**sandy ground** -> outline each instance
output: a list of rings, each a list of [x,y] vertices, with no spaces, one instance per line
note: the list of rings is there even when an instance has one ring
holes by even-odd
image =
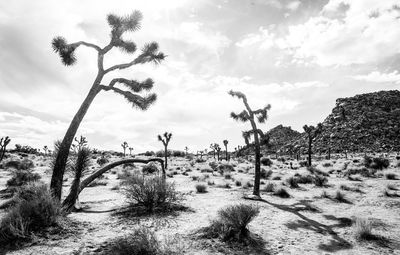
[[[266,192],[262,192],[263,201],[244,200],[242,196],[251,194],[253,187],[245,188],[247,181],[253,182],[252,164],[247,161],[240,163],[234,160],[229,163],[235,165],[235,171],[231,173],[233,179],[226,179],[218,173],[207,173],[202,169],[210,169],[208,163],[215,160],[210,157],[207,162],[190,165],[189,160],[178,158],[170,159],[169,172],[177,172],[167,181],[174,182],[178,190],[184,194],[183,204],[191,209],[173,215],[150,217],[121,218],[115,214],[115,210],[126,207],[127,203],[121,191],[115,189],[120,185],[116,175],[123,170],[118,166],[117,171],[105,173],[105,185],[86,188],[80,195],[80,201],[85,209],[81,212],[72,213],[68,217],[75,225],[74,231],[59,238],[39,239],[30,246],[14,251],[10,251],[6,254],[94,254],[105,246],[113,238],[127,234],[138,225],[145,225],[153,228],[161,239],[175,237],[185,249],[185,254],[248,254],[252,252],[238,250],[216,240],[198,239],[193,233],[200,228],[208,225],[217,214],[218,210],[226,206],[238,203],[255,204],[259,206],[261,212],[250,225],[251,232],[264,240],[265,250],[257,254],[400,254],[400,197],[384,197],[383,192],[389,183],[400,188],[399,180],[388,180],[382,175],[387,172],[396,173],[400,178],[400,171],[393,156],[391,166],[380,173],[381,177],[375,178],[360,177],[362,181],[351,181],[334,172],[329,175],[328,187],[320,188],[310,184],[300,184],[300,188],[285,187],[292,198],[281,198]],[[373,222],[374,232],[386,241],[372,241],[360,242],[356,240],[351,222],[356,217],[366,218]],[[273,160],[273,166],[264,168],[273,170],[272,178],[263,181],[262,189],[270,181],[280,187],[286,178],[295,174],[307,173],[307,169],[303,167],[294,170],[284,163]],[[348,163],[347,168],[358,167],[360,163],[353,163],[354,158],[348,159],[341,158],[315,162],[317,168],[325,172],[341,169]],[[48,183],[50,176],[48,172],[50,159],[40,156],[30,157],[36,163],[35,172],[41,174],[44,181]],[[342,189],[350,203],[340,203],[332,199],[320,197],[323,190],[333,196],[342,184],[352,188],[359,188],[360,192]],[[0,190],[5,186],[6,180],[11,177],[8,171],[0,169]],[[208,193],[196,193],[195,187],[196,183],[205,183]],[[65,182],[64,195],[68,193],[71,176],[66,176],[69,180]],[[235,180],[241,180],[242,186],[235,186]],[[226,183],[230,183],[231,188],[220,187]],[[193,169],[186,175],[181,174],[187,169]],[[282,180],[271,180],[277,176],[281,176]],[[325,162],[330,162],[331,166],[323,167]],[[192,176],[199,176],[199,180],[193,180]],[[208,181],[213,181],[215,185],[207,185]],[[0,218],[5,213],[0,211]],[[95,162],[93,166],[98,167]],[[140,169],[140,165],[135,166]]]

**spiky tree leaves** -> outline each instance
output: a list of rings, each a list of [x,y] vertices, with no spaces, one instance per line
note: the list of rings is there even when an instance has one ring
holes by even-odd
[[[165,132],[162,136],[160,135],[157,136],[158,140],[162,142],[164,146],[164,155],[165,161],[164,159],[165,169],[167,169],[168,150],[167,148],[171,138],[172,138],[172,133]]]
[[[140,11],[134,11],[130,14],[122,17],[113,14],[107,15],[107,21],[111,29],[111,38],[109,43],[104,47],[82,41],[70,43],[63,37],[55,37],[52,41],[52,48],[58,54],[61,59],[62,63],[68,66],[73,65],[77,61],[75,52],[79,47],[84,46],[94,49],[97,53],[97,61],[98,71],[95,79],[89,92],[72,121],[61,143],[53,169],[53,173],[50,186],[56,198],[61,199],[62,183],[63,177],[65,170],[71,145],[77,131],[82,121],[95,97],[102,91],[112,91],[122,96],[137,109],[146,110],[155,102],[157,98],[156,94],[152,93],[145,95],[138,94],[138,93],[151,90],[153,86],[154,82],[150,79],[142,81],[131,80],[123,78],[115,78],[107,85],[102,84],[103,77],[112,71],[126,69],[138,64],[152,63],[159,64],[167,56],[159,50],[159,45],[155,42],[146,43],[137,54],[137,46],[134,42],[124,39],[123,35],[128,32],[134,32],[140,29],[143,16]],[[103,64],[104,56],[114,48],[116,48],[128,54],[136,54],[130,62],[114,65],[105,69]],[[118,85],[123,86],[126,90],[119,88]]]
[[[0,140],[0,163],[3,160],[6,150],[7,145],[10,143],[11,139],[7,136],[6,137],[2,137]]]
[[[322,124],[318,122],[317,126],[312,126],[304,125],[303,128],[307,136],[308,142],[308,166],[311,166],[312,162],[312,143],[315,138],[322,132]]]
[[[256,119],[257,119],[259,123],[265,123],[268,117],[268,112],[271,107],[269,104],[263,108],[253,111],[249,105],[245,94],[241,92],[230,90],[228,94],[241,100],[245,106],[245,110],[239,113],[231,112],[230,116],[235,120],[243,122],[250,122],[252,129],[249,131],[243,131],[242,133],[244,140],[245,138],[246,145],[249,145],[249,142],[251,135],[254,137],[255,151],[255,179],[254,184],[253,195],[260,197],[260,185],[261,173],[260,158],[261,160],[260,145],[266,142],[269,140],[267,136],[263,134],[261,130],[257,128]]]

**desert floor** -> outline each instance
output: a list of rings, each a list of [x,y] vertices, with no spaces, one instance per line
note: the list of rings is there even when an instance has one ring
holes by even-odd
[[[170,158],[167,181],[175,183],[177,189],[185,195],[182,202],[188,209],[165,215],[141,216],[122,216],[117,213],[128,205],[119,183],[118,174],[123,171],[122,166],[106,173],[104,178],[92,187],[88,187],[80,194],[80,201],[84,209],[70,214],[66,233],[49,233],[47,237],[41,236],[28,245],[18,250],[8,251],[7,254],[95,254],[103,249],[112,238],[127,234],[138,225],[145,225],[154,229],[161,240],[171,239],[184,250],[186,254],[400,254],[400,197],[386,197],[384,191],[389,183],[400,189],[399,180],[386,180],[385,173],[396,173],[400,178],[400,170],[393,154],[391,158],[391,166],[387,169],[378,172],[378,177],[372,178],[358,176],[358,182],[342,176],[344,169],[361,168],[362,157],[344,158],[336,158],[314,162],[317,168],[329,174],[327,187],[317,187],[313,184],[299,184],[300,188],[291,188],[284,181],[295,173],[306,174],[308,170],[304,167],[299,167],[297,161],[292,161],[295,169],[291,169],[288,164],[273,159],[273,165],[263,169],[274,171],[272,176],[262,180],[261,190],[269,183],[274,183],[277,187],[282,186],[290,193],[291,198],[282,198],[262,190],[263,201],[248,200],[243,197],[252,193],[252,187],[247,187],[247,182],[253,183],[254,174],[253,164],[246,160],[238,161],[234,159],[228,163],[235,167],[230,179],[218,173],[210,171],[209,163],[215,160],[211,157],[205,162],[191,165],[189,160],[182,158]],[[255,251],[224,243],[218,240],[197,238],[196,230],[206,226],[215,218],[219,209],[236,203],[254,204],[259,206],[261,212],[249,226],[250,232],[264,241],[264,251]],[[373,233],[380,237],[376,240],[366,241],[357,241],[354,234],[355,228],[352,222],[357,217],[368,219],[373,223]],[[44,182],[49,183],[50,175],[50,158],[28,155],[36,164],[34,171],[40,174]],[[348,202],[339,202],[332,198],[320,197],[324,190],[332,197],[339,190],[344,193]],[[3,189],[11,174],[8,170],[0,169],[0,189]],[[207,193],[197,193],[195,187],[199,182],[207,185]],[[67,180],[64,187],[64,195],[68,194],[69,185],[73,175],[66,175]],[[129,166],[126,170],[140,169],[141,165],[137,164],[133,168]],[[96,170],[99,166],[93,160],[93,166]],[[236,181],[241,181],[241,186],[236,186]],[[395,194],[400,194],[400,191],[390,190]],[[5,211],[0,211],[1,218]],[[281,176],[281,180],[277,180],[277,176]],[[111,162],[118,158],[112,157]]]

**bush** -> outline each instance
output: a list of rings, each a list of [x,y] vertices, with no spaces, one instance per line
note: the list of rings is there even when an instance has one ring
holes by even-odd
[[[147,164],[142,167],[142,172],[145,174],[150,174],[154,173],[158,171],[158,168],[155,163],[151,162]]]
[[[327,163],[323,163],[322,166],[325,167],[330,167],[333,165],[329,162],[325,162]]]
[[[34,168],[34,162],[28,159],[23,159],[22,161],[14,160],[9,161],[5,163],[4,167],[7,169],[8,168],[13,168],[17,170],[27,170],[33,168]]]
[[[396,180],[397,178],[396,174],[392,173],[386,173],[385,175],[386,179],[391,180]]]
[[[247,227],[250,222],[259,214],[259,208],[252,205],[239,204],[235,205],[229,206],[218,211],[218,218],[212,222],[210,226],[203,229],[206,237],[213,238],[219,237],[224,241],[234,240],[232,241],[242,241],[246,239],[249,235],[249,231]]]
[[[268,192],[274,192],[275,186],[273,183],[269,183],[264,187],[263,191]]]
[[[285,190],[287,189],[285,189],[281,187],[281,188],[278,189],[274,191],[273,195],[278,196],[282,198],[289,198],[290,196],[290,194]]]
[[[0,243],[11,243],[21,239],[25,239],[29,238],[31,233],[35,233],[55,224],[58,218],[61,214],[61,207],[57,200],[52,197],[50,192],[44,184],[31,183],[25,186],[17,193],[17,202],[7,213],[0,222]]]
[[[198,158],[194,161],[196,161],[196,163],[203,163],[207,160],[200,158]]]
[[[207,186],[203,184],[198,184],[195,186],[197,193],[206,193],[207,191]]]
[[[102,158],[97,159],[97,164],[100,166],[102,166],[108,163],[110,161],[106,158],[104,157],[100,157]]]
[[[271,166],[273,163],[271,159],[264,157],[260,159],[260,161],[263,166]]]
[[[345,199],[345,194],[339,191],[336,191],[336,193],[334,199],[335,199],[340,202],[347,202],[346,197]]]
[[[371,222],[365,219],[360,218],[356,218],[355,223],[355,236],[357,240],[370,240],[374,238],[374,236],[372,233],[372,226]]]
[[[218,165],[216,162],[212,161],[213,162],[209,162],[209,165],[212,170],[217,170],[215,169],[219,166]]]
[[[273,171],[271,170],[269,170],[261,169],[261,178],[263,179],[267,179],[272,175]]]
[[[235,182],[236,187],[237,186],[241,186],[242,185],[241,181],[237,180]]]
[[[175,189],[174,185],[165,181],[159,176],[148,176],[132,175],[124,180],[122,184],[123,186],[123,190],[129,201],[133,205],[137,205],[142,206],[146,208],[147,212],[151,213],[154,209],[159,208],[166,209],[174,203],[178,202],[180,199],[179,193]]]
[[[293,177],[290,177],[286,179],[286,183],[291,187],[289,188],[299,188],[299,186],[295,177],[291,176]]]
[[[42,178],[41,177],[40,175],[36,173],[32,173],[31,171],[25,170],[16,170],[12,173],[12,177],[7,181],[7,186],[10,187],[19,187],[28,183],[37,181]]]
[[[318,174],[314,176],[313,181],[316,186],[321,187],[325,186],[327,184],[328,180],[325,176],[319,175]]]
[[[300,168],[301,167],[307,167],[308,165],[307,161],[299,161]]]
[[[225,175],[224,173],[224,178],[227,179],[231,179],[232,177],[230,173],[226,173]]]
[[[296,176],[297,182],[297,183],[304,184],[309,184],[314,182],[314,180],[313,176],[312,176],[308,174],[309,175],[302,175]]]
[[[220,166],[219,164],[217,168],[216,168],[221,175],[225,174],[223,173],[228,173],[236,171],[235,170],[233,166],[229,164],[220,164]]]
[[[364,159],[364,165],[365,167],[374,169],[381,170],[385,168],[389,167],[390,163],[388,159],[379,157],[378,158],[374,158],[367,156],[365,156]]]

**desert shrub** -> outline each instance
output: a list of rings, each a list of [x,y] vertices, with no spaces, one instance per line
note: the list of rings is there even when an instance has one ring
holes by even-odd
[[[347,202],[346,198],[344,193],[343,193],[338,190],[339,191],[336,191],[334,198],[335,199],[339,202]]]
[[[321,197],[324,198],[330,198],[330,197],[326,190],[323,190],[321,194]]]
[[[207,186],[203,184],[196,184],[195,188],[196,188],[197,193],[206,193],[207,191]]]
[[[217,187],[222,188],[230,189],[231,187],[230,183],[226,182],[226,183],[218,185],[217,186]]]
[[[235,170],[233,166],[229,164],[220,164],[220,166],[219,164],[217,168],[216,168],[221,175],[225,174],[223,173],[228,173],[236,171]]]
[[[292,176],[286,179],[286,183],[291,187],[289,188],[299,188],[299,186],[297,182],[297,179],[294,177]]]
[[[245,185],[246,188],[250,188],[254,186],[253,182],[249,181],[247,181]]]
[[[34,168],[34,162],[28,159],[23,159],[22,161],[14,160],[9,161],[5,163],[4,167],[7,169],[8,168],[13,168],[17,170],[27,170],[33,168]]]
[[[316,186],[321,187],[322,187],[326,185],[328,181],[327,177],[326,177],[318,174],[314,176],[313,181]]]
[[[147,164],[142,167],[142,172],[145,174],[150,174],[154,173],[158,171],[158,167],[157,166],[154,162],[151,162]]]
[[[287,191],[287,190],[282,187],[281,187],[277,189],[276,189],[273,194],[273,195],[278,196],[282,198],[289,198],[290,196],[290,195]]]
[[[210,180],[206,183],[210,186],[211,186],[215,184],[214,181]]]
[[[299,161],[300,168],[301,167],[307,167],[308,165],[307,161]]]
[[[203,229],[204,235],[209,238],[220,238],[224,241],[241,241],[246,240],[249,234],[248,225],[259,213],[259,208],[255,206],[251,205],[241,204],[236,205],[232,205],[225,208],[219,210],[217,219],[211,222],[211,225]]]
[[[25,170],[15,170],[14,172],[13,170],[12,176],[7,182],[7,186],[10,187],[18,187],[26,184],[30,182],[38,181],[41,177],[40,175],[36,173],[32,173],[31,171]]]
[[[397,190],[397,187],[393,184],[387,184],[386,188],[389,190]]]
[[[212,170],[217,170],[215,169],[219,166],[218,165],[216,162],[212,161],[213,162],[209,162],[209,165]]]
[[[273,183],[266,183],[268,184],[264,187],[263,191],[268,192],[274,192],[275,186]]]
[[[307,167],[307,170],[312,174],[316,175],[329,176],[329,174],[325,172],[320,170],[314,166],[311,166]]]
[[[271,179],[274,180],[281,180],[281,176],[275,176]]]
[[[230,173],[226,173],[225,175],[224,173],[224,178],[227,179],[231,179],[232,177]]]
[[[235,183],[236,186],[241,186],[242,184],[240,180],[236,180]]]
[[[355,230],[354,228],[355,233],[354,233],[357,240],[370,240],[374,238],[375,237],[372,233],[372,226],[371,222],[366,219],[358,218],[356,218],[355,223]]]
[[[207,160],[204,159],[198,158],[194,161],[196,161],[196,163],[203,163]]]
[[[271,170],[265,170],[263,167],[261,170],[261,176],[259,176],[263,179],[267,179],[272,175],[273,171]]]
[[[273,163],[271,159],[264,157],[260,159],[260,161],[263,166],[271,166]]]
[[[369,169],[365,167],[361,167],[363,168],[353,168],[347,169],[344,173],[345,176],[347,176],[359,174],[364,177],[371,177],[375,175],[376,171],[376,169]]]
[[[374,169],[381,170],[385,168],[389,167],[390,163],[388,159],[379,157],[374,158],[367,156],[364,157],[364,162],[363,162],[365,167]]]
[[[306,175],[302,175],[296,176],[297,183],[302,184],[308,184],[313,183],[314,179],[312,178],[314,177],[308,174]]]
[[[333,165],[329,162],[325,162],[327,163],[323,163],[322,166],[325,167],[330,167]]]
[[[153,212],[154,209],[158,208],[162,208],[166,209],[174,203],[178,202],[180,199],[179,193],[175,190],[175,186],[171,183],[164,181],[161,177],[157,176],[141,176],[136,174],[125,179],[122,183],[123,187],[123,191],[127,198],[130,204],[135,205],[143,206],[149,212]]]
[[[30,237],[31,233],[35,233],[55,224],[58,218],[61,214],[61,207],[57,200],[52,197],[50,192],[44,184],[32,183],[24,186],[18,193],[16,203],[6,214],[0,222],[0,243],[11,243],[21,239],[26,239]]]
[[[99,166],[102,166],[108,163],[110,161],[108,159],[102,156],[102,157],[97,159],[97,161],[96,161]]]
[[[396,180],[397,179],[397,175],[393,173],[386,173],[385,175],[386,179],[391,180]]]
[[[191,180],[195,181],[199,180],[199,176],[196,176],[194,175],[190,177],[193,179]]]

